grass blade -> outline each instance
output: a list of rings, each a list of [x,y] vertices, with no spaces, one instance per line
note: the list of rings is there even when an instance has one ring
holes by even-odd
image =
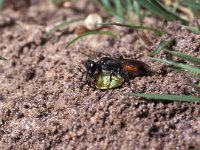
[[[0,9],[2,9],[3,8],[4,0],[0,0]]]
[[[173,9],[171,12],[169,9],[166,9],[166,6],[161,3],[160,1],[156,0],[152,0],[152,2],[154,5],[158,5],[156,6],[162,9],[162,10],[172,17],[173,17],[173,20],[178,20],[182,22],[183,24],[188,25],[189,23],[187,20],[183,19],[177,15],[175,14],[177,13],[173,13]],[[177,1],[173,2],[176,3],[176,2]]]
[[[155,58],[151,57],[148,58],[151,60],[158,61],[164,63],[175,66],[176,67],[177,67],[191,71],[195,73],[200,74],[200,69],[196,67],[191,66],[180,63],[178,63],[166,60],[162,59]]]
[[[197,2],[190,0],[186,0],[182,2],[184,3],[182,4],[184,4],[188,6],[193,9],[198,9],[199,11],[200,7],[200,3],[198,2]]]
[[[110,8],[112,7],[110,3],[110,1],[106,0],[101,0],[101,1],[105,7]]]
[[[182,74],[190,77],[199,78],[200,80],[200,74],[196,74],[191,72],[187,72],[183,70],[177,69],[174,70],[178,73],[182,73]]]
[[[200,32],[199,27],[194,28],[196,27],[192,28],[193,27],[187,29],[191,30],[190,31],[196,34],[200,34]]]
[[[133,1],[131,0],[126,0],[124,1],[125,5],[125,10],[129,11],[133,11]]]
[[[182,26],[184,27],[192,32],[196,34],[200,34],[200,27],[199,26],[195,27],[186,26]]]
[[[197,64],[200,64],[200,58],[195,57],[182,53],[174,51],[166,50],[167,52],[178,57],[189,61]]]
[[[63,23],[60,24],[54,27],[48,31],[47,31],[45,35],[48,36],[53,33],[56,32],[56,31],[61,29],[72,23],[77,22],[84,19],[86,17],[80,17],[82,18],[73,19],[68,21],[68,20],[63,22]]]
[[[174,41],[174,39],[167,41],[161,41],[156,49],[152,51],[149,55],[149,56],[153,56],[159,53],[161,52],[159,51],[163,51],[162,50],[170,47],[170,46]]]
[[[116,13],[119,17],[123,19],[122,21],[126,19],[123,18],[125,17],[123,12],[123,8],[122,5],[121,0],[114,0],[114,2]]]
[[[55,5],[60,5],[65,2],[64,1],[64,0],[51,0],[51,2]]]
[[[144,7],[155,14],[168,21],[172,21],[179,20],[184,24],[188,24],[188,21],[185,20],[176,15],[171,12],[167,10],[163,7],[155,0],[137,0],[137,1],[140,5]]]
[[[127,24],[115,23],[102,23],[99,25],[103,25],[108,26],[106,25],[110,26],[108,25],[114,25],[118,26],[127,27],[133,29],[138,29],[136,30],[141,29],[152,31],[158,34],[158,35],[162,35],[162,32],[156,29],[150,27],[142,26],[131,25]]]
[[[140,5],[144,7],[155,14],[161,17],[161,18],[165,18],[163,19],[170,21],[174,20],[172,16],[169,15],[164,11],[158,7],[156,5],[152,4],[152,2],[148,0],[137,0],[137,1]]]
[[[187,102],[200,102],[200,97],[194,96],[179,95],[175,95],[159,94],[153,94],[137,93],[128,93],[124,95],[131,96],[136,96],[149,99],[160,100],[176,101]]]
[[[101,35],[108,35],[114,37],[112,38],[116,38],[116,35],[114,33],[107,31],[89,31],[91,32],[87,32],[80,35],[69,42],[67,43],[66,48],[68,47],[75,42],[80,39],[86,36],[98,34]]]
[[[120,20],[123,20],[123,15],[121,16],[116,12],[117,10],[111,5],[111,1],[107,0],[99,0],[101,1],[97,0],[96,1],[96,3],[102,6],[103,8],[109,15],[114,16]]]
[[[138,18],[139,24],[140,25],[142,25],[144,17],[143,15],[142,17],[141,10],[140,6],[137,1],[134,1],[133,5]]]
[[[102,0],[100,1],[96,0],[105,10],[108,14],[113,15],[114,15],[112,5],[111,7],[110,1],[106,0]]]

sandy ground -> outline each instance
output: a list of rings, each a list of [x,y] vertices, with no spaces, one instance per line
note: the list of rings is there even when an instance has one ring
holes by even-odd
[[[56,8],[47,1],[41,2],[34,0],[29,4],[21,4],[27,6],[22,9],[18,10],[16,5],[7,6],[0,14],[0,55],[5,57],[8,61],[0,61],[0,149],[100,149],[128,149],[187,149],[200,148],[200,105],[197,103],[190,103],[154,101],[148,101],[133,97],[124,96],[123,93],[132,92],[126,83],[120,88],[111,90],[103,91],[93,89],[87,85],[82,86],[85,81],[85,76],[83,62],[88,59],[83,53],[91,55],[95,54],[97,60],[102,56],[108,55],[113,57],[121,54],[125,58],[141,60],[150,66],[151,76],[137,77],[131,81],[131,86],[135,92],[198,95],[198,92],[193,85],[197,81],[176,72],[167,65],[151,61],[146,57],[148,53],[144,44],[135,32],[131,32],[123,28],[117,28],[113,29],[118,35],[116,39],[106,36],[100,36],[94,35],[81,40],[69,47],[65,48],[66,43],[77,35],[67,30],[56,33],[47,38],[44,34],[46,29],[66,19],[84,15],[84,7],[77,7],[77,9],[70,9]],[[175,43],[172,47],[177,51],[184,52],[200,58],[200,35],[196,35],[183,28],[178,22],[171,22],[165,27],[166,33],[162,37],[158,37],[149,33],[148,35],[156,47],[161,39],[170,39],[175,38]],[[156,57],[161,58],[168,57],[165,53],[161,53]],[[91,4],[90,8],[86,11],[94,11],[95,7]]]

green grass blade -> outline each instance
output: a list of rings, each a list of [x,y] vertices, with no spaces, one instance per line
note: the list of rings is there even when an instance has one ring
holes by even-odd
[[[108,35],[114,37],[112,38],[116,38],[116,35],[114,33],[107,31],[89,31],[91,32],[87,32],[80,35],[69,42],[67,43],[66,48],[68,47],[75,42],[80,39],[87,36],[92,35],[96,35],[94,34],[101,35]]]
[[[86,17],[80,17],[82,18],[72,19],[74,20],[65,21],[62,23],[54,27],[48,31],[47,31],[45,35],[48,36],[53,33],[56,32],[56,31],[61,29],[72,23],[77,22],[84,19]]]
[[[56,5],[59,5],[63,3],[65,1],[63,0],[51,0],[52,3]]]
[[[148,0],[137,0],[137,1],[140,5],[144,7],[150,11],[154,13],[162,18],[164,18],[164,19],[169,21],[174,20],[172,16],[169,15],[164,11],[158,7],[156,5],[152,4],[152,2]]]
[[[133,11],[133,0],[126,0],[124,1],[125,5],[125,9],[128,11]]]
[[[178,57],[189,61],[197,64],[200,64],[200,58],[195,57],[182,53],[174,51],[166,50],[167,52]]]
[[[196,9],[200,10],[200,3],[198,2],[197,2],[190,0],[184,0],[183,3],[184,4],[191,8],[192,9]]]
[[[123,9],[122,5],[121,0],[114,0],[114,2],[116,13],[122,20],[122,21],[125,20],[125,15],[124,17]]]
[[[103,4],[104,8],[108,9],[108,10],[112,8],[111,3],[110,5],[110,1],[106,0],[101,0],[102,4]]]
[[[156,29],[150,27],[142,26],[131,25],[127,24],[115,23],[102,23],[99,25],[103,25],[108,26],[106,25],[110,26],[108,25],[114,25],[118,26],[127,27],[133,29],[138,29],[136,30],[141,29],[152,31],[159,35],[162,35],[162,32]]]
[[[183,24],[188,25],[189,23],[189,21],[180,17],[178,17],[180,16],[176,14],[176,10],[179,5],[180,5],[179,2],[180,1],[176,1],[173,3],[176,3],[176,6],[170,10],[168,10],[166,9],[166,5],[163,4],[163,5],[159,5],[162,7],[163,6],[163,10],[166,10],[168,14],[169,13],[172,17],[173,15],[173,19],[174,18],[177,20],[181,21]],[[161,4],[162,4],[160,1],[156,1]],[[157,0],[153,0],[155,1]]]
[[[184,24],[188,24],[188,21],[185,20],[174,14],[163,7],[155,0],[137,0],[137,1],[140,5],[144,7],[153,13],[168,21],[172,21],[179,20]]]
[[[136,96],[149,99],[160,100],[176,101],[187,102],[200,102],[200,97],[194,96],[179,95],[175,95],[159,94],[153,94],[137,93],[128,93],[124,95],[131,96]]]
[[[151,1],[154,5],[158,5],[156,6],[161,9],[165,12],[169,14],[167,15],[171,15],[169,16],[173,17],[174,20],[178,20],[182,22],[184,24],[188,24],[190,23],[186,20],[179,17],[179,16],[172,12],[172,9],[171,11],[168,9],[166,7],[163,3],[160,2],[162,1],[155,0],[151,0]],[[175,0],[174,4],[176,2]]]
[[[113,9],[111,5],[110,6],[110,1],[104,0],[99,1],[97,0],[101,5],[107,12],[108,13],[112,15],[113,15],[112,11],[113,12],[112,8]]]
[[[190,31],[196,34],[200,34],[200,30],[199,27],[194,28],[196,27],[192,28],[189,28]]]
[[[0,9],[2,9],[3,8],[4,0],[0,0]]]
[[[100,4],[107,13],[111,15],[121,19],[121,18],[116,12],[116,11],[111,4],[110,1],[106,0],[100,0],[102,1],[96,0],[98,4]]]
[[[199,78],[200,80],[200,74],[196,74],[191,72],[188,72],[183,70],[177,69],[173,69],[178,73],[182,73],[184,75],[196,78]]]
[[[196,34],[200,34],[200,27],[199,26],[197,27],[183,26],[184,27],[192,32]]]
[[[178,63],[166,60],[162,59],[155,58],[151,57],[148,58],[151,60],[158,61],[164,63],[175,66],[176,67],[177,67],[191,71],[195,73],[200,74],[200,69],[196,67],[191,66],[180,63]]]
[[[153,56],[159,53],[161,52],[159,51],[163,51],[162,50],[170,47],[170,46],[174,41],[174,39],[166,41],[161,41],[156,49],[152,51],[149,55],[149,56]]]
[[[182,0],[182,5],[186,5],[189,9],[190,7],[190,9],[192,12],[194,16],[194,17],[199,18],[200,12],[200,1],[190,0],[184,0],[183,2]]]
[[[194,33],[199,34],[200,34],[200,30],[198,26],[197,28],[190,28],[189,30]]]
[[[0,55],[0,60],[7,60],[7,59],[1,56]]]
[[[135,2],[133,3],[134,9],[137,15],[139,21],[139,25],[142,25],[144,17],[143,15],[142,17],[141,10],[140,6],[137,1],[133,1]]]

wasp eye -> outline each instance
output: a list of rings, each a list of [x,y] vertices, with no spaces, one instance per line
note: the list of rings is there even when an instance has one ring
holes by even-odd
[[[90,69],[94,67],[96,63],[95,62],[91,60],[87,60],[85,63],[85,65],[86,69]]]
[[[91,60],[88,60],[85,62],[85,66],[87,70],[90,75],[93,75],[97,68],[97,66],[96,62],[95,62]]]
[[[94,65],[95,64],[91,63],[90,66],[93,67]]]

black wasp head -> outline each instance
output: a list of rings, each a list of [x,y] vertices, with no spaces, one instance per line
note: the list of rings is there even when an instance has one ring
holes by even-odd
[[[97,63],[91,60],[87,60],[85,63],[85,65],[87,72],[88,73],[90,77],[92,77],[97,69],[98,69],[98,67]]]

